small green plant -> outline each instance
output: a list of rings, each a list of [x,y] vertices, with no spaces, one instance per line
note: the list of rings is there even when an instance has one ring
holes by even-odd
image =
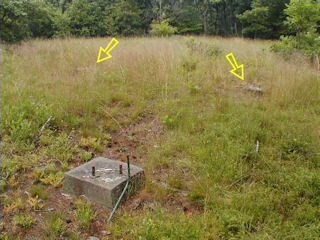
[[[2,123],[2,128],[4,129],[5,133],[11,136],[12,140],[19,142],[27,142],[34,138],[38,131],[40,126],[47,120],[51,111],[51,107],[39,102],[37,103],[33,102],[29,99],[22,96],[21,102],[12,106],[5,105],[2,110],[3,114]]]
[[[76,220],[80,227],[87,231],[89,228],[91,222],[96,218],[97,214],[96,212],[91,209],[91,202],[88,202],[86,203],[79,199],[79,200],[76,201],[76,204],[77,208],[74,214]]]
[[[9,238],[6,233],[1,233],[0,238],[0,240],[9,240]]]
[[[308,142],[306,139],[292,138],[288,139],[283,140],[282,144],[283,154],[283,158],[287,160],[292,159],[305,159],[310,155],[312,154],[311,148]]]
[[[3,192],[6,186],[6,181],[2,179],[0,181],[0,191]]]
[[[73,156],[73,153],[76,152],[76,147],[73,147],[70,142],[68,138],[68,135],[64,133],[63,133],[56,137],[52,137],[52,139],[53,143],[50,146],[48,150],[49,155],[54,159],[58,160],[62,166],[67,166],[69,161],[72,160]]]
[[[190,93],[190,94],[194,95],[200,92],[201,91],[201,87],[198,85],[191,82],[188,82],[187,85],[189,89]]]
[[[40,184],[36,184],[38,185],[33,185],[30,190],[30,193],[32,197],[36,197],[37,196],[41,199],[46,200],[48,196],[48,194],[47,194],[45,186],[44,186]]]
[[[89,137],[87,138],[81,138],[79,145],[80,147],[87,148],[92,148],[97,152],[103,152],[104,150],[100,144],[101,140],[93,137]]]
[[[3,200],[4,204],[4,208],[3,211],[9,213],[17,212],[19,210],[24,210],[25,208],[25,206],[24,202],[21,197],[17,197],[14,201],[6,195],[5,195]]]
[[[38,196],[33,197],[29,196],[28,197],[27,201],[31,209],[38,210],[42,209],[44,206],[44,204],[42,200],[41,202]]]
[[[180,112],[177,112],[177,113],[169,115],[165,115],[162,119],[162,121],[166,126],[167,128],[172,129],[176,127],[177,127],[180,116],[181,115]]]
[[[171,188],[178,189],[183,189],[183,179],[179,176],[171,176],[170,178],[169,176],[168,183]]]
[[[58,212],[59,213],[54,213],[49,220],[46,227],[46,235],[49,237],[57,238],[58,237],[66,231],[66,224],[64,220],[64,216],[62,213]]]
[[[197,64],[196,60],[192,59],[193,58],[189,59],[190,58],[186,59],[183,60],[181,66],[182,64],[183,69],[187,72],[191,72],[195,70],[197,65]]]
[[[170,36],[174,34],[177,30],[175,27],[171,26],[167,20],[164,20],[160,23],[155,23],[151,24],[152,29],[151,32],[156,36]]]
[[[51,173],[48,175],[40,179],[43,183],[53,185],[55,187],[59,187],[61,185],[64,178],[64,173],[60,171],[56,173]]]
[[[85,151],[81,151],[80,153],[79,151],[79,155],[82,161],[83,160],[85,162],[86,162],[92,159],[92,153],[90,152]]]
[[[31,215],[27,214],[25,215],[17,216],[16,215],[13,219],[14,224],[17,225],[18,225],[24,228],[29,228],[33,225],[35,221],[33,217]]]
[[[44,170],[36,169],[32,172],[31,176],[32,174],[32,176],[35,180],[39,180],[45,177],[46,174]]]
[[[64,173],[61,171],[57,171],[57,170],[54,164],[50,164],[45,168],[47,169],[35,169],[32,173],[32,177],[36,180],[38,180],[44,183],[45,184],[49,184],[54,186],[55,187],[59,187],[61,184],[64,178]]]
[[[215,57],[213,58],[220,56],[223,52],[223,50],[217,46],[212,44],[210,44],[209,46],[208,44],[206,51],[206,55],[210,56],[211,57]]]

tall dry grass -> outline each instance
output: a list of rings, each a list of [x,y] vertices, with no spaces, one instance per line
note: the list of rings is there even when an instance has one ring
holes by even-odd
[[[197,66],[196,73],[192,73],[195,81],[201,82],[206,92],[214,92],[218,83],[228,88],[249,83],[265,87],[268,91],[269,101],[284,104],[289,104],[301,101],[302,104],[314,103],[319,96],[319,74],[301,57],[293,56],[292,61],[286,61],[268,50],[269,42],[238,39],[200,38],[196,41],[211,44],[222,51],[219,56],[214,59],[190,52],[185,43],[185,38],[160,39],[141,38],[119,39],[120,43],[112,52],[113,58],[101,63],[96,63],[99,47],[107,45],[109,38],[87,39],[40,40],[4,47],[10,54],[10,58],[3,54],[4,71],[10,66],[14,71],[4,74],[4,90],[14,101],[16,92],[22,89],[30,91],[36,98],[41,96],[58,107],[61,112],[80,114],[93,111],[97,104],[110,101],[110,93],[131,97],[130,101],[141,102],[145,101],[144,97],[168,100],[169,89],[181,90],[186,80],[186,75],[181,68],[181,62],[193,61]],[[230,52],[233,52],[239,64],[245,64],[245,81],[241,82],[229,73],[231,67],[224,56]]]
[[[114,57],[101,63],[96,63],[99,48],[107,45],[111,38],[38,40],[23,43],[19,45],[5,45],[2,56],[2,104],[7,106],[4,116],[5,122],[8,114],[15,121],[15,113],[20,116],[19,121],[30,116],[32,112],[20,115],[11,109],[20,106],[19,111],[28,111],[39,103],[49,106],[47,110],[55,117],[55,127],[61,131],[75,129],[78,135],[98,135],[104,132],[120,131],[118,123],[122,126],[130,125],[150,113],[164,129],[163,134],[141,143],[139,150],[143,154],[142,165],[146,168],[147,180],[146,192],[155,203],[157,215],[147,208],[133,215],[122,213],[113,231],[123,233],[134,239],[141,238],[157,239],[162,238],[175,239],[177,233],[186,238],[229,239],[315,239],[319,226],[318,215],[320,174],[319,170],[320,104],[320,74],[303,56],[293,55],[288,61],[268,49],[271,42],[246,40],[203,37],[176,37],[172,38],[119,38],[119,44],[111,53]],[[200,213],[194,218],[184,214],[178,207],[172,212],[163,211],[163,205],[169,206],[168,199],[178,193],[200,209]],[[245,64],[245,80],[241,81],[230,73],[231,67],[225,56],[233,52],[239,64]],[[243,87],[250,84],[264,88],[264,93],[260,95],[244,91]],[[24,109],[25,101],[31,101],[37,103]],[[260,143],[259,155],[255,153],[257,139]],[[173,227],[172,219],[177,222]]]

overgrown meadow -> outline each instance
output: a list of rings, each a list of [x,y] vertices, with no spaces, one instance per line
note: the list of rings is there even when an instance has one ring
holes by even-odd
[[[235,39],[193,37],[174,37],[170,38],[119,38],[119,44],[111,53],[113,58],[96,64],[99,47],[105,47],[111,38],[48,40],[34,40],[15,45],[2,45],[1,61],[2,99],[1,158],[1,239],[85,239],[89,236],[96,236],[102,239],[319,239],[320,232],[320,74],[312,62],[297,54],[285,57],[269,51],[272,42]],[[147,182],[143,190],[126,201],[118,211],[111,226],[106,223],[108,212],[82,198],[70,199],[60,193],[64,172],[89,160],[96,155],[123,160],[128,153],[131,157],[133,163],[145,169]],[[245,66],[245,81],[240,80],[229,72],[232,68],[225,56],[232,52],[239,63]],[[53,116],[38,142],[32,143],[49,116]],[[264,92],[258,93],[245,90],[248,85],[260,86]]]

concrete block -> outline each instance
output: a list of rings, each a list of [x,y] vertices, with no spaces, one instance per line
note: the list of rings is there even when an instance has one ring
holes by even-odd
[[[84,194],[90,200],[110,210],[114,207],[125,186],[128,177],[127,170],[127,163],[108,159],[103,157],[97,157],[90,161],[65,173],[63,188],[63,192],[77,197]],[[145,177],[143,169],[131,164],[130,163],[131,184],[129,191],[130,196],[144,186],[145,182]],[[92,167],[95,166],[95,176],[92,176]],[[120,174],[119,167],[120,163],[122,166],[122,174]]]

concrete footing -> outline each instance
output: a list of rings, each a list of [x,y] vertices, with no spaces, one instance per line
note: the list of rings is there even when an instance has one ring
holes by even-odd
[[[127,163],[111,160],[107,158],[99,157],[84,164],[65,173],[63,188],[62,192],[75,196],[85,195],[90,200],[110,210],[114,207],[121,193],[125,186],[128,176],[127,167]],[[143,169],[131,164],[130,163],[131,184],[128,192],[131,195],[145,185],[145,177]],[[122,173],[120,173],[120,168],[122,168]]]

